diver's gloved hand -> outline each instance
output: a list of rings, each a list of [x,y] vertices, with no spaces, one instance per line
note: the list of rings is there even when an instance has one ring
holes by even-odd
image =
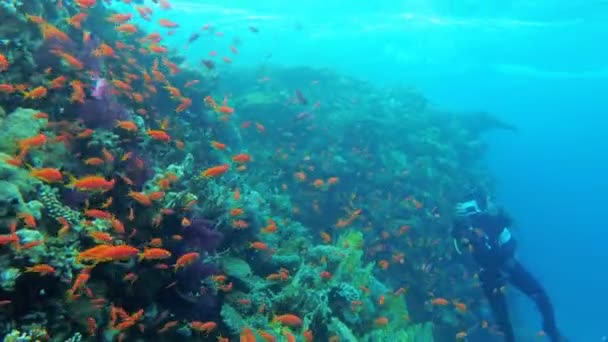
[[[545,323],[543,326],[543,330],[551,342],[569,342],[569,340],[559,333],[559,330],[554,326],[547,326]]]
[[[465,217],[477,214],[482,212],[476,200],[469,200],[471,201],[462,202],[458,203],[455,207],[455,214],[460,217]]]

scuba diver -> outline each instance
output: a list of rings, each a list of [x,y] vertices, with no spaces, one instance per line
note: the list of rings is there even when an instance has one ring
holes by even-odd
[[[556,325],[552,304],[544,289],[531,273],[514,257],[516,243],[508,228],[512,225],[512,220],[503,210],[496,207],[484,191],[475,190],[470,193],[466,200],[457,204],[456,209],[456,218],[452,231],[456,251],[462,255],[459,244],[467,245],[474,260],[480,268],[478,275],[484,294],[488,300],[499,329],[504,335],[506,342],[511,342],[515,341],[512,325],[510,321],[506,298],[504,294],[504,287],[507,281],[513,285],[534,301],[543,318],[543,332],[553,342],[562,342],[566,341],[560,334]]]

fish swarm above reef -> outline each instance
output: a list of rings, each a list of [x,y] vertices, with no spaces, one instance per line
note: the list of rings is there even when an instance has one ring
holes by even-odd
[[[490,129],[513,129],[486,113],[457,115],[437,110],[420,94],[405,88],[384,89],[325,69],[265,67],[262,78],[259,70],[238,69],[234,64],[248,45],[226,40],[225,52],[210,52],[200,67],[189,66],[182,47],[164,43],[169,30],[187,30],[172,19],[171,4],[162,0],[153,8],[131,4],[118,13],[103,1],[4,0],[0,5],[2,43],[0,47],[0,247],[0,331],[5,341],[156,340],[202,341],[254,340],[343,341],[427,341],[452,339],[478,323],[463,307],[480,299],[476,283],[459,263],[453,262],[450,233],[451,209],[461,193],[473,182],[490,187],[492,182],[480,160],[485,148],[480,134]],[[221,27],[203,26],[187,40],[191,55],[211,37],[221,38]],[[241,34],[253,40],[265,31],[252,27]],[[448,298],[444,307],[429,305],[436,296]],[[145,31],[139,19],[160,30]]]

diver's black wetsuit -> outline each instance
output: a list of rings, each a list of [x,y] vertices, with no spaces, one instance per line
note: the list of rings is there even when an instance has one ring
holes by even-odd
[[[507,307],[506,299],[502,288],[507,281],[524,293],[535,302],[543,318],[543,329],[548,337],[553,341],[562,341],[555,323],[553,308],[545,291],[539,283],[514,257],[516,243],[507,228],[511,223],[510,217],[501,212],[494,215],[483,212],[457,220],[453,231],[454,237],[458,240],[466,239],[472,248],[472,256],[481,268],[479,277],[483,291],[489,302],[498,325],[504,334],[506,342],[511,342],[515,341]]]

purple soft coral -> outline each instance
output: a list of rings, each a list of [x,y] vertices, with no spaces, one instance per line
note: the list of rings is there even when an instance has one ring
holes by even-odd
[[[191,225],[183,233],[184,240],[188,246],[193,247],[200,251],[209,252],[214,252],[219,246],[222,240],[223,236],[221,233],[213,228],[213,222],[202,218],[195,218],[191,220]]]
[[[120,120],[128,118],[127,111],[110,97],[103,97],[100,99],[92,98],[87,100],[82,104],[75,104],[73,110],[75,110],[88,128],[104,128],[108,129],[114,127],[116,120]]]
[[[140,152],[140,149],[134,149],[128,151],[133,155],[127,162],[125,170],[126,170],[126,174],[133,182],[136,187],[140,187],[144,185],[145,182],[154,177],[154,173],[153,164],[149,157]]]

